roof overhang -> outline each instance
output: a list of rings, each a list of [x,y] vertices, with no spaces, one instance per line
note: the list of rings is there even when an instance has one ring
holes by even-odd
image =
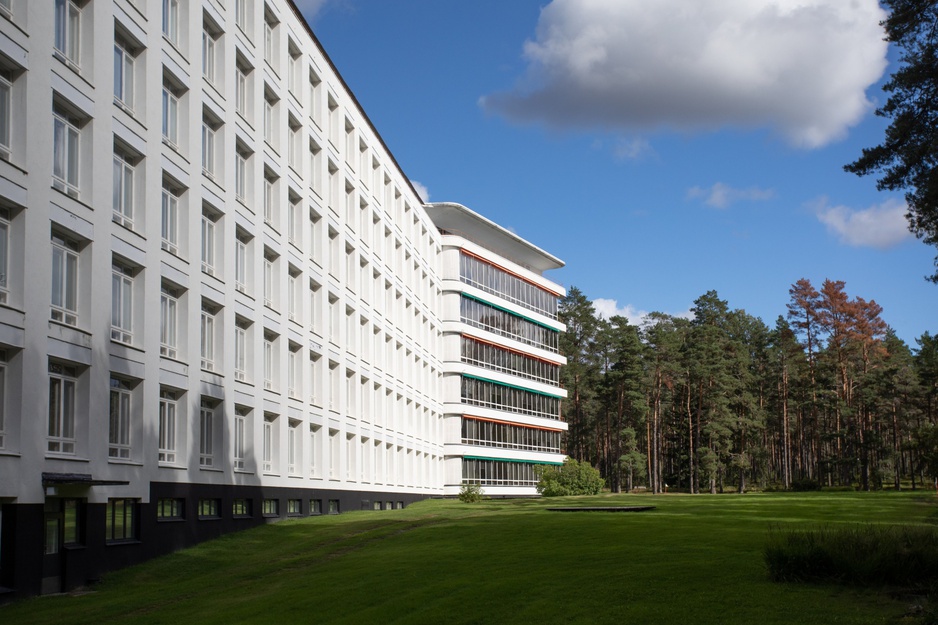
[[[43,486],[62,486],[66,485],[73,486],[99,486],[122,485],[129,485],[130,482],[125,480],[114,480],[94,479],[91,474],[68,473],[52,473],[42,472],[42,479]]]
[[[561,260],[499,225],[458,203],[443,202],[424,204],[424,208],[436,227],[444,234],[460,236],[520,265],[540,274],[547,270],[561,268],[566,264]]]

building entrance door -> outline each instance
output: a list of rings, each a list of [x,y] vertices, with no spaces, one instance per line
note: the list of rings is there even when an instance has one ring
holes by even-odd
[[[63,548],[64,532],[64,514],[61,499],[53,497],[47,497],[45,501],[44,518],[44,543],[42,585],[41,594],[49,594],[63,592],[62,580],[64,552]]]

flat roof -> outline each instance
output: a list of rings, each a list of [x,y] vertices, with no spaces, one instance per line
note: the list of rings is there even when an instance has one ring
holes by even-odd
[[[451,202],[426,203],[423,206],[431,220],[442,233],[460,236],[520,265],[539,273],[552,269],[558,269],[566,265],[563,261],[490,220],[460,204]]]

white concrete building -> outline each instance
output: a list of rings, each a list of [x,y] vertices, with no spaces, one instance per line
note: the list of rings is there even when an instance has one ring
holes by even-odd
[[[462,479],[448,455],[468,455],[443,410],[449,385],[441,355],[458,346],[444,333],[443,312],[458,304],[439,276],[453,276],[443,245],[465,248],[556,295],[560,291],[539,273],[560,263],[542,251],[534,266],[521,267],[535,248],[515,237],[498,260],[507,233],[495,231],[489,248],[441,235],[416,192],[293,3],[289,0],[0,0],[0,595],[15,596],[73,588],[112,569],[225,533],[287,516],[399,507],[422,498],[454,493]],[[501,452],[500,459],[555,462],[563,457],[552,440],[546,451],[527,447]],[[492,302],[555,330],[563,329],[554,319],[498,297]],[[556,416],[516,416],[511,422],[553,431],[563,428]],[[525,388],[557,397],[556,381],[526,381]],[[558,356],[537,346],[519,350],[555,364]],[[479,374],[506,383],[511,371]]]
[[[568,425],[561,421],[561,401],[567,394],[560,386],[560,368],[566,361],[559,353],[559,335],[565,328],[557,319],[557,300],[566,293],[562,287],[544,277],[542,272],[564,266],[560,260],[465,207],[454,203],[433,203],[424,207],[442,234],[442,261],[443,379],[445,458],[445,494],[456,495],[464,483],[478,483],[488,496],[536,496],[536,465],[562,464],[561,437]]]

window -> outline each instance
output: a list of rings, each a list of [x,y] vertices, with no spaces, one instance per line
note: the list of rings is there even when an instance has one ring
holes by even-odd
[[[118,223],[133,230],[134,206],[134,158],[122,150],[115,148],[114,153],[113,208],[113,220]]]
[[[217,30],[207,23],[203,24],[202,41],[202,73],[207,82],[214,84],[216,79],[217,53],[217,40],[220,35]]]
[[[110,383],[109,423],[108,454],[109,458],[123,459],[125,460],[131,458],[131,415],[132,387],[127,381],[112,377]]]
[[[162,463],[175,463],[177,447],[176,435],[177,417],[177,402],[178,396],[176,392],[167,390],[161,390],[159,401],[159,418],[158,461]]]
[[[198,517],[203,518],[215,518],[219,517],[219,499],[199,499]]]
[[[244,146],[239,144],[236,148],[235,173],[235,191],[236,199],[242,202],[246,202],[247,198],[247,161],[250,155]]]
[[[53,106],[53,187],[73,197],[78,197],[79,175],[79,151],[80,131],[78,118],[70,114],[59,106]]]
[[[49,406],[47,451],[55,453],[70,454],[75,454],[75,420],[77,380],[78,375],[75,367],[49,362]]]
[[[236,380],[242,381],[246,381],[247,345],[247,337],[249,322],[240,317],[236,318],[235,327],[234,356],[234,375]]]
[[[293,192],[292,188],[288,194],[288,221],[287,228],[288,240],[298,246],[300,246],[301,226],[300,222],[302,212],[301,197]]]
[[[322,102],[321,89],[322,81],[315,72],[311,71],[309,77],[310,112],[315,124],[321,127],[322,117]]]
[[[111,327],[111,339],[126,344],[132,344],[133,292],[134,281],[132,268],[115,261],[112,265],[112,304]]]
[[[0,69],[0,157],[9,161],[12,151],[12,93],[13,89],[12,84],[12,74],[9,70]]]
[[[287,446],[288,460],[288,475],[299,475],[300,449],[300,426],[301,422],[292,418],[289,422]],[[300,500],[296,500],[298,505]],[[298,509],[295,513],[299,513]]]
[[[233,440],[233,462],[235,470],[244,470],[246,466],[247,448],[248,422],[250,411],[246,408],[236,405],[235,410]]]
[[[288,315],[290,320],[300,322],[299,299],[299,287],[301,274],[300,270],[290,265],[288,275]]]
[[[216,174],[216,132],[218,125],[207,117],[203,117],[202,130],[201,134],[202,140],[201,160],[203,173],[214,180]]]
[[[277,22],[275,16],[267,10],[264,17],[264,46],[265,60],[269,63],[272,68],[277,69],[276,56],[277,47],[276,32]]]
[[[291,40],[288,44],[288,89],[295,97],[299,98],[299,88],[301,64],[301,53]]]
[[[264,388],[267,390],[274,390],[274,384],[276,360],[275,347],[276,335],[270,332],[264,332]]]
[[[247,278],[247,253],[248,245],[250,240],[248,235],[239,230],[236,234],[234,272],[236,290],[240,292],[246,292]]]
[[[5,449],[5,419],[6,409],[5,405],[6,389],[5,385],[6,379],[6,371],[7,357],[5,351],[0,350],[0,450]]]
[[[77,325],[78,313],[79,248],[77,242],[64,236],[52,233],[52,278],[51,319],[60,322],[70,325]]]
[[[160,498],[157,502],[157,516],[158,520],[180,520],[184,518],[184,504],[185,500],[181,498]]]
[[[328,502],[328,514],[339,514],[340,510],[339,500],[334,499],[330,499]]]
[[[318,477],[319,468],[317,463],[318,457],[318,444],[320,427],[312,424],[310,425],[309,448],[309,459],[310,477]]]
[[[273,92],[265,89],[264,100],[264,117],[263,121],[264,139],[269,146],[276,150],[277,145],[276,141],[277,135],[277,99]]]
[[[134,56],[129,45],[121,39],[116,39],[114,46],[114,99],[116,104],[130,111],[134,109]]]
[[[161,244],[162,249],[166,250],[175,255],[179,255],[179,238],[178,234],[179,230],[179,197],[175,189],[171,188],[168,183],[164,182],[162,191],[161,214],[161,235],[162,239]]]
[[[269,170],[265,169],[264,176],[264,196],[263,200],[264,222],[275,228],[277,225],[275,217],[276,202],[277,196],[277,178],[275,174]]]
[[[199,448],[200,458],[199,462],[201,467],[210,467],[214,466],[214,456],[215,424],[216,419],[215,412],[215,406],[212,401],[202,398],[200,410],[200,429]]]
[[[55,30],[54,35],[54,48],[63,60],[77,67],[80,63],[79,51],[80,47],[80,32],[81,10],[76,0],[55,0],[54,11]]]
[[[201,335],[200,345],[201,361],[201,369],[208,371],[215,371],[215,344],[216,320],[217,308],[204,300],[202,305],[200,329]]]
[[[216,254],[215,250],[216,224],[219,215],[207,207],[203,207],[201,227],[201,255],[202,271],[207,274],[214,276],[216,268]]]
[[[301,125],[290,115],[288,122],[289,131],[288,134],[288,165],[295,171],[299,172],[301,164],[301,156],[300,152],[301,142]]]
[[[178,149],[179,92],[165,79],[162,91],[162,135],[163,141],[167,143],[174,149]]]
[[[264,516],[279,516],[279,500],[275,499],[264,499],[262,505],[263,507],[262,512]]]
[[[235,20],[236,24],[241,30],[247,34],[249,33],[249,23],[248,21],[250,13],[250,6],[249,4],[250,0],[235,0]]]
[[[300,346],[291,342],[288,352],[288,396],[292,398],[300,398],[300,385],[301,387],[300,376],[301,369],[300,360]]]
[[[321,196],[323,191],[322,186],[322,151],[320,146],[315,141],[310,140],[309,144],[310,162],[310,185],[314,192]]]
[[[171,287],[164,285],[161,290],[160,315],[160,356],[176,359],[178,354],[177,349],[178,291]]]
[[[309,502],[309,509],[311,515],[317,515],[322,514],[322,499],[311,499]]]
[[[251,505],[252,500],[243,498],[233,499],[232,506],[232,515],[235,517],[248,517],[252,516]]]
[[[235,99],[235,104],[236,112],[246,119],[248,118],[250,89],[249,86],[249,78],[252,68],[239,56],[236,62]]]
[[[287,499],[287,515],[299,515],[302,513],[301,506],[301,499]]]
[[[269,308],[276,309],[276,268],[277,255],[272,251],[265,248],[264,259],[264,305]]]
[[[174,46],[178,44],[179,38],[179,0],[162,0],[162,33]]]
[[[107,503],[106,514],[106,538],[107,542],[130,541],[136,539],[137,521],[137,499],[110,498]]]
[[[276,464],[276,457],[278,444],[277,439],[277,415],[269,413],[264,415],[263,434],[263,453],[262,457],[263,463],[263,471],[266,473],[271,473],[275,470]]]

